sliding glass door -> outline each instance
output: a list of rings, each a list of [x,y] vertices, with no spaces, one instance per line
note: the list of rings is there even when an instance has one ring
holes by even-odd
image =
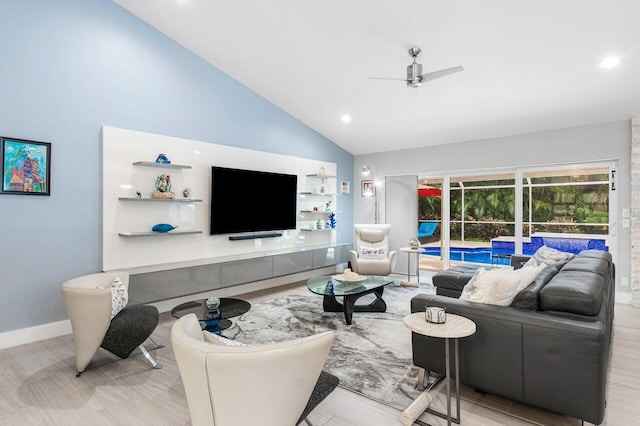
[[[543,245],[574,253],[587,249],[610,250],[610,214],[615,187],[612,177],[615,163],[592,163],[575,166],[548,166],[471,174],[456,174],[436,176],[419,176],[418,226],[426,231],[434,225],[440,231],[419,237],[425,258],[420,262],[426,269],[439,270],[464,262],[494,267],[509,265],[511,254],[518,253],[530,254]]]

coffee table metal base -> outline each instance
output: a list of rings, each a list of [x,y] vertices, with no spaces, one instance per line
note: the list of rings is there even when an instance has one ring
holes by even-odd
[[[335,296],[331,295],[324,295],[323,304],[323,308],[325,312],[344,312],[345,320],[348,325],[352,325],[352,318],[353,312],[386,312],[387,305],[382,298],[384,287],[352,295],[347,295],[343,296],[343,303],[338,302]],[[376,298],[374,301],[367,305],[355,305],[356,300],[367,294],[371,294],[375,294]]]

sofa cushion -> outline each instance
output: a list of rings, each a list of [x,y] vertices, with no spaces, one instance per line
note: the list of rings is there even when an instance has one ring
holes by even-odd
[[[580,252],[577,257],[583,258],[587,257],[591,258],[595,258],[602,259],[608,262],[612,262],[612,257],[610,253],[605,251],[599,250],[585,250],[581,252]]]
[[[609,264],[606,260],[598,258],[585,256],[585,257],[579,256],[564,265],[561,271],[579,271],[592,272],[604,277],[608,270]]]
[[[600,309],[605,296],[604,278],[599,274],[587,271],[575,270],[565,270],[571,261],[559,272],[550,281],[539,293],[540,308],[544,310],[557,311],[561,311],[584,315],[597,315]]]
[[[557,265],[549,265],[544,269],[543,269],[529,285],[518,293],[511,304],[512,307],[525,310],[539,310],[539,293],[542,288],[558,273],[559,269]]]

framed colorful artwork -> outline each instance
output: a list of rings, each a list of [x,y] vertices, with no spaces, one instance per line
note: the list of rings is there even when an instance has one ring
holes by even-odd
[[[0,137],[0,153],[2,177],[1,194],[34,195],[50,195],[51,143],[26,140],[4,137]]]
[[[362,180],[361,183],[361,196],[364,197],[370,197],[375,196],[375,189],[376,191],[375,185],[373,180]]]

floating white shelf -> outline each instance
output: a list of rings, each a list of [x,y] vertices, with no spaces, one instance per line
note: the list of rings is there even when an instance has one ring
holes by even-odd
[[[131,163],[135,166],[152,167],[170,169],[191,169],[192,167],[193,166],[186,165],[170,164],[151,162],[139,161]]]
[[[313,232],[332,231],[337,229],[335,228],[330,228],[316,229],[306,228],[302,228],[299,230],[306,232]]]
[[[328,193],[310,192],[300,192],[299,195],[304,196],[334,196],[339,194],[333,193]]]
[[[324,214],[337,213],[336,211],[316,210],[318,211],[310,210],[300,210],[300,213],[304,213],[319,214]]]
[[[310,178],[323,179],[336,178],[337,176],[328,175],[318,174],[307,174],[306,177]]]
[[[167,236],[183,235],[194,234],[202,234],[204,231],[194,230],[174,230],[169,232],[161,233],[151,231],[147,232],[122,232],[118,233],[119,236],[124,237],[137,237],[156,236],[160,237]]]
[[[204,200],[198,199],[170,199],[148,198],[126,197],[119,197],[118,199],[122,201],[133,201],[140,202],[144,201],[161,202],[171,202],[184,203],[201,202]]]

